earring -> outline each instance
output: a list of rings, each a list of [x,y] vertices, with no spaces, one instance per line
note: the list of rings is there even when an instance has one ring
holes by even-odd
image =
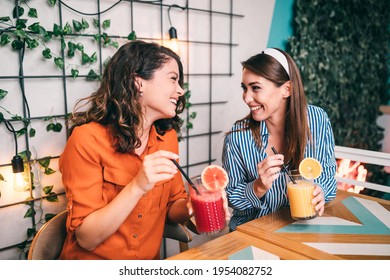
[[[143,94],[141,91],[139,94],[142,98]]]

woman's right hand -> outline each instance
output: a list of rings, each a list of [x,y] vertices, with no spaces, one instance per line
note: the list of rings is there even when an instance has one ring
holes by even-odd
[[[259,177],[255,180],[254,185],[254,191],[258,197],[262,197],[272,186],[273,181],[279,177],[284,158],[283,154],[277,154],[275,155],[271,155],[267,157],[257,165],[257,169]]]
[[[140,170],[134,179],[135,185],[139,187],[145,194],[152,189],[157,182],[170,179],[177,173],[177,168],[172,161],[174,159],[176,160],[180,157],[176,154],[168,151],[160,150],[156,152],[145,156]]]

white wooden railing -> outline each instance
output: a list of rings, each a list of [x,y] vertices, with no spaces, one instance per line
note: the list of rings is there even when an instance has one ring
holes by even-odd
[[[335,146],[335,153],[336,159],[347,159],[360,162],[364,164],[372,164],[386,167],[390,167],[390,154],[388,153],[372,151],[360,149],[352,148],[341,146]],[[382,185],[368,182],[363,182],[347,178],[340,177],[336,176],[337,182],[345,183],[353,185],[357,185],[368,189],[380,191],[390,193],[390,186],[386,185]]]

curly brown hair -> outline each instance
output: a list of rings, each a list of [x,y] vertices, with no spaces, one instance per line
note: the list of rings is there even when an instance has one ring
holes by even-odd
[[[136,132],[142,127],[143,121],[143,113],[141,104],[139,102],[139,92],[137,88],[135,80],[137,76],[147,80],[153,79],[154,72],[164,66],[170,59],[174,59],[177,63],[179,68],[179,85],[183,88],[184,79],[182,64],[178,55],[170,49],[155,43],[150,43],[138,40],[134,40],[121,46],[111,59],[104,70],[102,80],[99,89],[88,97],[78,100],[71,115],[68,120],[71,134],[75,126],[91,122],[96,122],[109,128],[112,136],[113,147],[117,152],[124,153],[132,153],[142,144]],[[180,128],[182,121],[178,115],[183,112],[185,105],[185,96],[180,96],[177,104],[175,117],[167,119],[161,119],[154,122],[157,131],[161,136],[167,131],[173,128],[180,134]],[[83,107],[89,105],[88,110],[78,112]]]

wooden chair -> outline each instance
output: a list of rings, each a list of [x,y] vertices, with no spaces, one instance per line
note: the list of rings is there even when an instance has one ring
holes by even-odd
[[[32,242],[28,254],[28,260],[54,260],[58,258],[61,252],[66,236],[66,220],[68,211],[66,210],[61,212],[55,216],[42,226],[37,233]]]
[[[66,211],[61,212],[54,217],[42,226],[37,233],[32,242],[28,254],[28,260],[54,260],[59,258],[66,236],[66,227],[67,209]],[[163,237],[173,239],[179,241],[180,253],[188,249],[188,243],[192,241],[192,235],[186,228],[186,227],[180,224],[165,224],[164,233]]]
[[[188,243],[192,241],[192,235],[190,231],[188,230],[190,230],[194,233],[198,234],[194,220],[194,218],[191,218],[191,219],[182,224],[176,223],[178,224],[170,224],[166,223],[164,229],[163,237],[179,241],[179,246],[180,252],[182,252],[189,249],[189,247]]]

